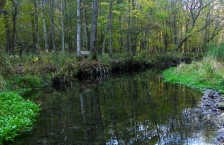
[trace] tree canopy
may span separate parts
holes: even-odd
[[[132,56],[143,50],[147,50],[153,52],[162,52],[171,51],[192,52],[204,51],[205,46],[211,43],[215,44],[223,42],[224,15],[223,11],[224,3],[218,0],[161,0],[157,1],[153,0],[100,0],[102,1],[94,0],[89,1],[83,0],[28,0],[2,0],[0,3],[0,49],[10,54],[21,53],[38,53],[41,51],[60,51],[64,52],[89,51],[92,53],[102,54],[107,53],[111,54],[116,53],[127,53]]]

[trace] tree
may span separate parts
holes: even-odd
[[[90,48],[91,54],[93,58],[93,60],[96,60],[97,50],[96,46],[97,36],[97,27],[98,11],[98,0],[93,0],[93,4],[92,15],[91,32],[90,41]]]
[[[3,13],[3,10],[6,3],[6,0],[1,0],[0,5],[0,14]]]
[[[38,19],[37,4],[36,0],[33,0],[34,10],[34,19],[35,33],[35,44],[36,50],[39,55],[40,52],[40,46],[39,42],[40,42],[39,32]]]
[[[41,13],[43,26],[44,38],[44,42],[45,50],[47,53],[48,49],[48,43],[47,34],[47,30],[45,18],[44,11],[44,1],[42,0],[40,6],[41,4],[40,9],[41,7]]]
[[[54,21],[53,17],[54,11],[54,0],[49,0],[49,4],[50,6],[49,10],[50,22],[50,26],[51,38],[51,42],[52,50],[55,51],[56,51],[55,40],[55,32]]]
[[[65,7],[64,9],[65,6],[64,5],[65,1],[63,0],[61,0],[61,4],[60,2],[61,8],[60,6],[61,12],[61,38],[62,52],[66,51],[65,50],[65,37],[64,22],[64,15]]]
[[[80,57],[81,45],[81,15],[80,17],[81,5],[80,7],[81,0],[77,0],[77,57]]]

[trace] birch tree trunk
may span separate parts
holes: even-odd
[[[81,9],[80,6],[81,0],[77,0],[77,57],[80,57],[81,45],[81,24],[80,9]]]
[[[54,24],[53,16],[54,10],[54,0],[50,0],[49,3],[50,1],[49,17],[50,15],[50,24],[51,38],[52,50],[55,51],[56,50],[55,45],[55,39]]]

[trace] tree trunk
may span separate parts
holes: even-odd
[[[4,21],[5,25],[4,23],[5,28],[6,42],[6,53],[8,53],[9,55],[11,46],[10,32],[9,23],[9,18],[8,14],[5,14],[4,17]]]
[[[55,37],[54,22],[53,18],[54,8],[54,0],[50,0],[49,3],[50,1],[49,17],[50,15],[50,24],[51,38],[52,50],[55,51],[56,50],[55,45]]]
[[[42,19],[43,27],[44,37],[45,51],[48,52],[48,44],[47,31],[45,19],[44,14],[44,8],[43,1],[41,1],[41,11]]]
[[[83,42],[84,50],[89,50],[89,44],[88,31],[87,22],[86,15],[85,0],[83,0],[82,2],[83,8],[82,6],[83,16],[83,24],[82,22],[83,26]]]
[[[62,49],[62,52],[66,51],[65,50],[65,38],[64,23],[64,15],[65,7],[64,2],[65,4],[64,0],[61,0],[61,28],[62,26],[61,35],[61,43],[62,47],[61,45]]]
[[[39,34],[38,19],[37,7],[37,3],[36,0],[33,0],[34,8],[34,21],[36,34],[35,38],[36,36],[36,41],[35,45],[37,53],[39,54],[40,53],[40,49],[39,40],[40,42]]]
[[[109,13],[109,43],[110,55],[114,54],[113,53],[112,40],[113,42],[112,33],[112,12],[113,0],[110,0]]]
[[[91,31],[90,44],[90,50],[92,55],[92,59],[95,60],[96,60],[96,57],[97,53],[96,55],[97,51],[96,49],[96,45],[97,37],[96,39],[97,35],[97,27],[98,11],[98,0],[93,0],[93,4],[92,19]]]
[[[12,25],[13,23],[12,30],[12,35],[10,39],[11,39],[11,43],[10,41],[11,44],[10,47],[11,45],[10,49],[10,53],[14,53],[16,38],[16,21],[17,17],[18,7],[17,3],[13,0],[11,0],[12,4],[11,2],[13,8],[12,15]]]
[[[132,55],[132,48],[131,35],[131,16],[128,16],[128,54],[131,55]],[[130,14],[131,11],[131,4],[130,0],[128,0],[128,5],[129,3],[128,10]]]
[[[80,57],[81,45],[81,21],[80,10],[81,10],[80,6],[81,0],[77,0],[77,57]]]
[[[107,37],[107,33],[109,30],[109,46],[110,54],[111,56],[113,52],[112,47],[112,12],[113,0],[110,0],[109,12],[108,15],[107,19],[107,23],[106,27],[104,31],[103,45],[102,54],[103,54],[105,53]]]

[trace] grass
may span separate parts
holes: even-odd
[[[190,64],[181,63],[178,67],[168,69],[163,72],[163,76],[166,82],[177,83],[183,84],[194,88],[203,89],[207,88],[219,91],[219,92],[224,93],[224,64],[219,61],[213,56],[209,56],[209,55],[205,57],[204,56],[203,60],[199,61],[198,62],[194,61]]]
[[[163,72],[163,76],[166,82],[177,83],[183,84],[192,87],[196,88],[201,89],[207,88],[219,91],[219,92],[224,93],[224,61],[223,57],[224,53],[224,44],[220,44],[218,45],[211,45],[207,47],[207,52],[203,60],[199,61],[194,61],[190,64],[181,63],[178,67],[168,69]]]

